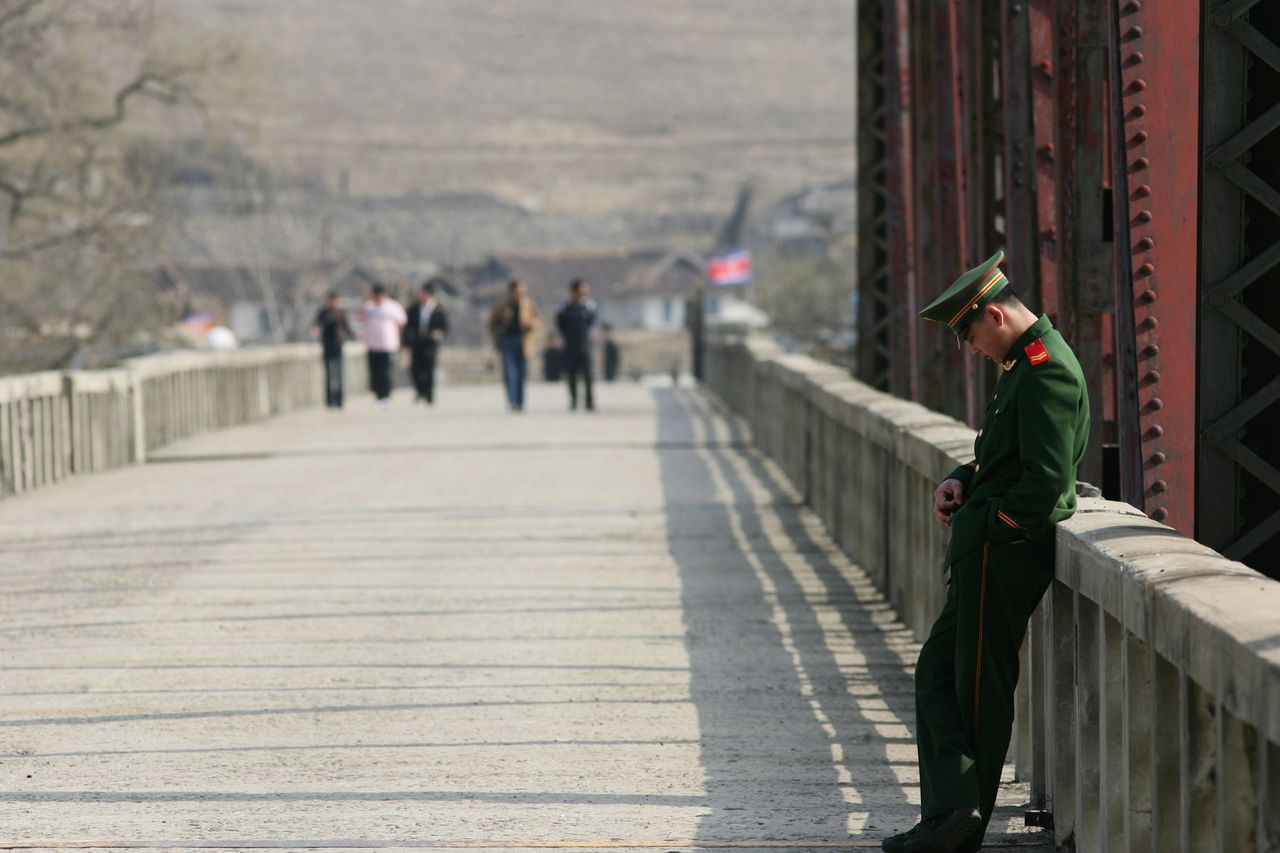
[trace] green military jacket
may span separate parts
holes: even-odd
[[[1072,515],[1076,508],[1075,484],[1078,466],[1085,450],[1089,432],[1089,399],[1083,373],[1073,351],[1044,314],[1011,347],[975,442],[975,460],[949,474],[964,485],[964,502],[953,516],[945,567],[985,545],[1021,540],[1041,541],[1051,536],[1054,524]]]

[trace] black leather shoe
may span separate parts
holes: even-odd
[[[923,827],[923,823],[918,823],[911,829],[905,832],[896,835],[890,836],[882,840],[882,850],[888,853],[902,853],[906,849],[905,845],[919,833]]]
[[[951,853],[965,841],[982,823],[980,812],[975,808],[965,808],[925,820],[907,832],[887,838],[882,841],[882,849],[888,853]]]

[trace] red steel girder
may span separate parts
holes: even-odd
[[[1198,3],[1142,3],[1135,0],[1111,0],[1111,85],[1116,202],[1117,366],[1123,498],[1188,535],[1194,535],[1196,416],[1197,238],[1198,234],[1200,17]]]
[[[915,244],[915,201],[912,112],[911,22],[909,0],[884,0],[883,30],[885,114],[888,259],[891,295],[890,345],[893,355],[890,360],[890,391],[896,395],[915,400],[921,399],[920,372],[918,368],[920,353]]]
[[[1109,17],[1106,6],[1089,0],[1059,0],[1059,35],[1057,77],[1059,161],[1059,291],[1062,297],[1061,314],[1056,324],[1072,344],[1084,370],[1092,401],[1090,444],[1080,468],[1079,478],[1095,484],[1103,484],[1102,444],[1114,444],[1114,390],[1108,393],[1113,340],[1106,330],[1106,316],[1115,311],[1114,265],[1112,235],[1104,233],[1110,189],[1107,155],[1106,93]]]
[[[961,48],[965,30],[960,0],[934,0],[932,5],[933,21],[933,87],[937,116],[934,153],[934,172],[937,183],[936,203],[934,208],[937,243],[938,283],[949,281],[976,262],[970,244],[968,190],[969,138],[967,125],[969,109],[968,86],[969,69],[963,60],[967,53]],[[971,424],[976,423],[977,407],[973,398],[974,366],[972,359],[962,360],[961,389],[948,388],[952,400],[956,389],[962,393],[963,416]]]
[[[927,305],[938,291],[937,284],[943,273],[938,257],[940,252],[938,189],[935,164],[936,158],[938,114],[935,92],[934,3],[911,4],[912,12],[908,30],[911,83],[913,96],[911,116],[914,202],[915,210],[912,248],[914,260],[917,305]],[[919,385],[918,401],[929,407],[959,415],[948,408],[945,394],[956,366],[945,359],[942,332],[921,320],[913,317],[916,327],[917,348],[910,354]]]
[[[1038,238],[1036,242],[1039,268],[1039,308],[1057,324],[1060,318],[1062,304],[1058,274],[1059,209],[1058,128],[1059,110],[1055,80],[1057,76],[1056,5],[1054,0],[1030,0],[1027,7],[1030,45],[1032,118],[1035,150],[1035,184]]]
[[[1037,291],[1038,265],[1035,260],[1036,230],[1033,161],[1034,143],[1031,131],[1030,48],[1025,0],[1002,0],[1001,21],[1002,25],[1001,84],[1004,111],[1003,191],[1007,269],[1011,281],[1023,297],[1032,300]]]
[[[966,170],[968,146],[966,127],[968,107],[966,86],[968,70],[962,60],[960,14],[955,0],[934,0],[934,91],[938,117],[935,172],[938,181],[939,237],[939,260],[942,270],[953,270],[955,275],[972,265],[969,241]]]

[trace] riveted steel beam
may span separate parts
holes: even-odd
[[[1106,152],[1107,128],[1105,87],[1098,84],[1107,79],[1107,8],[1085,0],[1059,0],[1057,70],[1058,137],[1062,156],[1059,163],[1058,288],[1063,298],[1056,324],[1072,344],[1084,370],[1092,404],[1090,442],[1078,474],[1082,480],[1103,485],[1103,444],[1114,444],[1115,394],[1108,389],[1113,344],[1108,335],[1107,316],[1115,310],[1115,290],[1112,284],[1113,240],[1107,215],[1110,194]]]
[[[1047,314],[1056,324],[1060,318],[1062,302],[1058,277],[1059,251],[1059,155],[1058,125],[1060,112],[1057,101],[1059,72],[1058,67],[1057,11],[1054,0],[1029,0],[1027,10],[1030,47],[1030,79],[1037,232],[1035,241],[1038,267],[1038,290],[1032,294],[1033,306]]]
[[[916,271],[917,253],[916,239],[915,148],[913,88],[912,33],[909,0],[882,0],[881,22],[884,74],[887,217],[887,257],[891,298],[889,334],[891,343],[890,390],[898,396],[919,400],[922,394],[922,383],[920,327],[916,316],[920,302]]]
[[[1117,373],[1123,498],[1158,519],[1192,535],[1195,521],[1196,383],[1197,248],[1199,172],[1199,114],[1186,106],[1199,102],[1199,10],[1192,4],[1143,3],[1138,0],[1113,0],[1111,19],[1111,83],[1113,183],[1116,193]]]
[[[1031,122],[1030,35],[1025,0],[1001,0],[1001,84],[1004,104],[1003,187],[1003,212],[1008,274],[1013,284],[1023,296],[1031,301],[1038,290],[1038,264],[1035,260],[1036,247],[1035,148]]]
[[[934,91],[937,117],[934,164],[937,187],[936,214],[938,242],[937,250],[938,275],[934,286],[949,281],[978,260],[973,255],[970,243],[969,175],[970,155],[968,128],[971,111],[971,70],[963,60],[968,55],[963,47],[966,16],[959,0],[933,0]],[[976,406],[972,390],[975,368],[973,359],[960,359],[961,373],[944,380],[942,387],[944,409],[972,424],[981,408]]]

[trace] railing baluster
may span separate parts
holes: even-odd
[[[1153,686],[1152,653],[1145,642],[1130,632],[1125,638],[1124,663],[1125,692],[1124,723],[1125,755],[1124,785],[1126,797],[1124,830],[1126,841],[1125,850],[1155,853],[1152,847],[1153,774],[1152,758],[1153,712],[1155,701]]]

